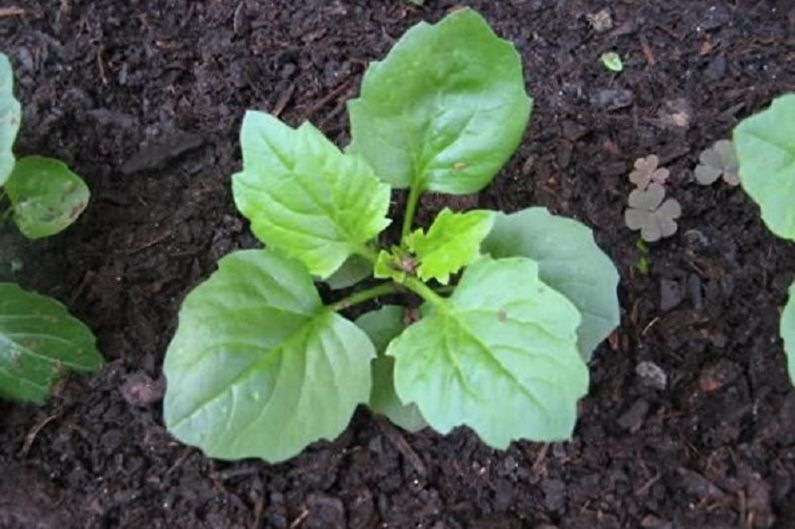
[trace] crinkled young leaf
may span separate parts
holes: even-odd
[[[303,262],[312,274],[325,278],[332,274],[351,255],[358,252],[390,222],[386,217],[390,199],[390,188],[378,180],[367,163],[359,156],[344,154],[308,121],[295,130],[272,116],[261,112],[248,111],[244,119],[241,132],[241,145],[243,153],[243,171],[233,176],[233,194],[238,209],[251,221],[252,229],[260,240]]]
[[[533,207],[510,214],[498,214],[493,228],[483,245],[483,249],[494,257],[524,256],[532,259],[539,264],[539,276],[542,281],[564,295],[577,307],[582,317],[582,322],[578,330],[578,347],[583,359],[589,360],[594,350],[619,325],[620,317],[617,289],[619,278],[616,268],[610,259],[596,244],[590,229],[575,220],[550,214],[544,207]]]
[[[780,329],[780,333],[784,342],[784,349],[787,356],[788,368],[789,376],[791,381],[795,386],[795,282],[789,287],[789,298],[781,318]]]
[[[427,426],[415,404],[403,404],[398,397],[394,389],[394,359],[384,354],[391,340],[400,334],[405,328],[403,307],[392,305],[386,305],[378,309],[364,314],[356,320],[356,324],[367,333],[376,348],[378,355],[373,361],[372,366],[373,382],[369,405],[374,412],[386,416],[395,424],[408,431],[415,432]]]
[[[47,237],[58,233],[70,226],[87,207],[90,196],[90,192],[84,181],[59,160],[38,156],[29,156],[16,161],[12,173],[4,187],[13,206],[13,220],[24,235],[31,239]]]
[[[744,120],[734,129],[733,139],[739,165],[739,176],[743,188],[760,207],[762,219],[770,230],[779,237],[795,240],[795,93],[776,98],[768,109]]]
[[[0,398],[27,401],[40,404],[47,399],[52,385],[64,371],[71,370],[83,372],[99,368],[104,361],[96,348],[94,335],[85,324],[70,315],[64,306],[54,299],[23,290],[18,285],[10,283],[0,283]]]
[[[579,311],[565,297],[542,282],[538,276],[538,265],[530,259],[517,257],[497,260],[483,258],[467,268],[453,295],[436,306],[431,314],[410,326],[388,346],[387,354],[395,358],[395,387],[401,402],[416,402],[422,415],[433,428],[445,434],[458,425],[469,425],[488,445],[504,449],[513,439],[548,441],[565,439],[571,436],[577,414],[577,401],[588,389],[588,369],[578,352],[576,330],[580,322]]]
[[[456,213],[445,207],[436,218],[426,234],[423,229],[416,230],[406,238],[407,247],[416,254],[419,264],[417,270],[418,275],[424,282],[434,278],[443,284],[448,284],[450,274],[455,274],[463,267],[475,260],[480,254],[480,244],[490,231],[494,221],[494,213],[486,210],[476,210],[463,213]]]
[[[367,402],[371,387],[370,361],[375,355],[374,347],[363,331],[322,304],[308,271],[298,262],[271,249],[236,252],[221,259],[217,271],[187,297],[180,312],[178,329],[167,351],[164,368],[168,383],[164,406],[165,421],[169,431],[185,443],[199,447],[209,456],[224,459],[255,457],[274,462],[292,457],[314,440],[335,438],[346,427],[358,403]]]
[[[4,185],[14,167],[15,159],[13,152],[13,147],[21,122],[21,108],[20,104],[13,95],[13,72],[10,62],[5,54],[0,53],[0,186]]]
[[[511,43],[497,37],[484,19],[471,9],[460,9],[433,26],[422,22],[406,32],[383,61],[371,63],[364,76],[360,98],[348,102],[352,140],[349,150],[360,154],[368,160],[380,178],[397,188],[412,187],[454,194],[474,193],[485,187],[513,153],[518,145],[529,118],[532,102],[525,91],[520,57]]]

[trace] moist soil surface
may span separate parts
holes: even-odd
[[[7,226],[1,234],[0,277],[59,298],[94,330],[108,365],[96,374],[64,380],[46,407],[0,404],[0,527],[7,528],[537,528],[795,528],[795,392],[789,384],[777,328],[788,285],[795,279],[795,246],[773,237],[761,223],[757,208],[739,187],[696,185],[692,173],[701,150],[728,136],[738,120],[764,107],[775,95],[795,89],[794,15],[790,2],[480,0],[462,3],[478,9],[522,53],[528,92],[535,96],[535,113],[519,151],[488,189],[473,197],[426,196],[419,221],[445,205],[515,210],[537,204],[587,223],[620,272],[621,325],[593,356],[590,393],[581,402],[579,423],[572,441],[548,444],[516,442],[506,452],[489,449],[465,428],[443,436],[429,430],[410,435],[360,409],[339,439],[315,444],[286,464],[214,461],[174,440],[163,427],[161,367],[183,297],[212,272],[218,259],[232,250],[258,246],[230,197],[230,177],[241,165],[237,134],[245,109],[268,110],[294,125],[310,119],[341,146],[348,142],[345,100],[355,96],[367,62],[382,57],[405,30],[420,20],[435,21],[461,3],[429,0],[424,7],[384,0],[175,0],[17,1],[0,15],[0,48],[12,58],[24,112],[16,153],[60,157],[86,179],[94,194],[88,210],[71,229],[49,240],[27,243]],[[671,172],[667,189],[683,206],[677,235],[649,247],[645,274],[636,234],[623,226],[633,160],[655,153]],[[624,58],[624,73],[609,72],[597,60],[611,49]],[[587,18],[609,4],[611,28],[597,27]]]

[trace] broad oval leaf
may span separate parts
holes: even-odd
[[[438,215],[426,233],[420,228],[406,238],[407,247],[416,255],[418,261],[417,274],[423,282],[434,278],[443,284],[448,284],[450,274],[455,274],[462,268],[479,257],[481,243],[491,230],[494,220],[494,211],[475,210],[464,213],[454,212],[445,207]]]
[[[419,431],[427,426],[416,405],[401,402],[394,389],[394,358],[384,355],[389,343],[405,329],[404,308],[396,305],[385,305],[378,309],[364,314],[355,321],[356,325],[366,332],[377,349],[378,356],[373,360],[372,367],[373,383],[370,397],[369,406],[375,413],[384,415],[395,424],[408,431],[413,432]]]
[[[87,326],[77,319],[71,316],[61,303],[51,298],[23,290],[18,285],[10,283],[0,283],[0,398],[33,402],[41,405],[49,395],[51,386],[67,370],[83,372],[98,368],[104,363],[95,345],[95,337]]]
[[[550,214],[544,207],[533,207],[510,214],[498,214],[493,228],[483,244],[483,250],[496,258],[518,256],[529,257],[538,263],[540,279],[545,283],[566,296],[578,309],[582,317],[582,322],[578,330],[578,347],[583,358],[589,360],[594,350],[620,323],[620,310],[617,296],[618,272],[610,259],[595,243],[591,230],[575,220]]]
[[[795,240],[795,94],[787,94],[774,100],[769,109],[741,121],[732,134],[739,165],[739,177],[743,188],[760,207],[762,219],[770,230],[779,237]]]
[[[782,314],[780,326],[780,333],[784,343],[784,349],[787,357],[789,377],[793,385],[795,385],[795,282],[789,287],[789,297],[788,302]]]
[[[12,67],[6,54],[0,53],[0,186],[4,185],[14,167],[15,159],[13,152],[13,147],[21,122],[21,107],[19,101],[14,98],[13,91],[14,80]]]
[[[532,102],[525,91],[520,57],[511,43],[497,37],[484,19],[471,9],[460,9],[433,26],[422,22],[406,32],[383,61],[370,64],[364,76],[360,97],[349,102],[352,142],[348,149],[365,157],[380,178],[397,188],[416,187],[419,191],[430,190],[453,194],[476,193],[488,184],[517,148],[529,118]]]
[[[38,156],[30,156],[18,160],[5,186],[13,208],[13,220],[24,235],[32,240],[57,234],[72,224],[86,208],[90,197],[89,189],[83,180],[59,160]]]
[[[363,331],[322,304],[308,271],[297,261],[283,256],[274,249],[238,251],[219,260],[219,270],[187,296],[180,312],[178,329],[167,351],[164,368],[168,383],[164,406],[165,421],[169,431],[185,443],[199,447],[209,456],[224,459],[258,457],[271,462],[282,461],[295,455],[314,440],[335,438],[346,427],[358,403],[367,402],[371,387],[370,359],[375,356],[373,345]]]
[[[580,322],[578,310],[564,296],[546,285],[538,278],[538,265],[528,258],[489,259],[484,258],[466,269],[453,295],[436,306],[431,314],[409,327],[388,346],[387,354],[395,358],[395,388],[402,402],[416,402],[422,415],[433,428],[444,434],[460,424],[470,426],[488,445],[504,449],[514,439],[550,441],[570,438],[577,415],[577,400],[586,393],[589,372],[576,347],[576,330]]]
[[[261,112],[248,111],[244,119],[241,131],[241,144],[243,155],[243,171],[233,176],[233,195],[238,208],[251,222],[253,232],[262,241],[303,262],[311,273],[325,279],[341,266],[350,255],[363,252],[365,243],[390,224],[386,216],[390,200],[390,188],[378,180],[367,163],[359,156],[344,154],[308,121],[295,130],[272,116]]]

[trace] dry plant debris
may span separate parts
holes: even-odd
[[[659,184],[660,186],[664,185],[670,173],[668,169],[659,167],[659,159],[657,155],[652,154],[644,158],[638,158],[634,163],[635,169],[629,174],[629,180],[640,190],[646,190],[652,182]]]
[[[657,182],[651,182],[646,189],[639,188],[632,191],[629,196],[629,207],[625,212],[625,224],[633,231],[639,230],[644,241],[653,242],[672,235],[678,230],[675,220],[681,216],[681,206],[674,198],[665,199],[665,188]]]
[[[731,186],[737,186],[740,182],[738,172],[738,162],[732,142],[724,139],[716,142],[710,147],[702,151],[699,157],[699,164],[695,169],[694,173],[697,182],[702,185],[710,185],[722,177],[725,182]]]

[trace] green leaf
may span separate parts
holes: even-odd
[[[18,285],[10,283],[0,283],[0,398],[26,401],[41,404],[48,398],[51,387],[65,370],[84,372],[101,367],[103,361],[95,345],[95,338],[86,325],[70,315],[62,304],[51,298],[23,290]]]
[[[604,67],[609,70],[615,72],[619,72],[623,71],[623,63],[619,55],[615,52],[605,52],[600,56],[600,60]]]
[[[84,181],[59,160],[38,156],[30,156],[18,160],[5,186],[6,191],[13,207],[13,219],[22,233],[28,238],[35,239],[46,237],[59,233],[73,223],[85,209],[90,197],[90,192]]]
[[[494,257],[522,256],[531,258],[538,263],[541,280],[568,298],[578,309],[582,317],[582,323],[578,331],[578,347],[583,358],[589,360],[594,350],[619,324],[620,313],[617,295],[619,276],[612,262],[596,244],[590,229],[575,220],[553,215],[544,208],[533,207],[511,214],[498,214],[493,229],[484,242],[483,249]]]
[[[780,333],[784,343],[784,348],[788,361],[788,370],[790,379],[793,385],[795,385],[795,282],[789,287],[789,299],[782,314],[780,326]]]
[[[331,275],[324,281],[331,289],[336,290],[347,288],[356,284],[373,274],[373,264],[362,256],[356,255],[352,255]]]
[[[577,401],[588,389],[588,371],[576,347],[576,330],[580,322],[579,312],[565,297],[546,285],[538,278],[538,265],[528,258],[491,259],[484,258],[466,269],[459,284],[451,297],[436,304],[431,314],[409,327],[388,346],[387,354],[395,358],[395,387],[401,402],[416,402],[422,415],[433,428],[445,434],[458,425],[469,425],[488,445],[504,449],[511,440],[524,438],[539,441],[561,440],[571,436],[577,414]]]
[[[741,121],[733,133],[733,140],[739,164],[739,174],[741,183],[744,189],[761,208],[761,216],[768,228],[779,237],[795,240],[795,157],[795,93],[776,98],[769,109]]]
[[[224,459],[255,457],[274,462],[290,458],[317,439],[332,439],[345,429],[358,403],[367,402],[371,387],[370,361],[375,355],[374,347],[363,331],[322,304],[309,273],[299,262],[283,256],[274,249],[237,251],[219,260],[219,270],[187,296],[180,312],[178,329],[167,351],[164,368],[168,383],[164,406],[165,421],[169,431],[185,443],[201,448],[208,456]]]
[[[449,275],[456,273],[463,267],[472,262],[480,256],[480,245],[491,229],[494,221],[494,213],[486,210],[477,210],[464,213],[456,213],[445,207],[436,218],[426,234],[421,228],[407,236],[406,243],[409,249],[414,252],[419,262],[417,270],[418,275],[424,282],[434,278],[443,284],[449,283]]]
[[[0,53],[0,186],[4,185],[14,167],[15,159],[13,152],[13,147],[21,122],[21,108],[20,104],[13,95],[13,72],[10,62],[5,54]]]
[[[373,361],[372,366],[373,384],[369,404],[370,408],[376,413],[381,414],[390,419],[393,423],[410,432],[416,432],[427,426],[415,404],[403,404],[398,397],[394,389],[394,359],[384,354],[391,340],[400,334],[405,328],[403,307],[392,305],[385,305],[379,309],[364,314],[356,320],[356,324],[367,333],[376,348],[378,355]]]
[[[343,154],[314,127],[308,122],[294,130],[267,113],[248,111],[241,129],[241,143],[243,154],[243,171],[233,176],[233,193],[237,207],[251,222],[254,233],[262,241],[303,262],[312,274],[326,278],[339,268],[351,254],[365,252],[364,244],[391,223],[386,217],[390,199],[390,188],[378,180],[367,163],[358,156]]]
[[[412,187],[454,194],[474,193],[485,187],[513,153],[520,141],[530,115],[532,101],[525,93],[520,56],[510,42],[498,38],[483,18],[471,9],[460,9],[433,26],[422,22],[406,32],[383,61],[372,63],[365,73],[360,98],[348,102],[352,140],[349,150],[365,157],[380,178],[397,188]]]

